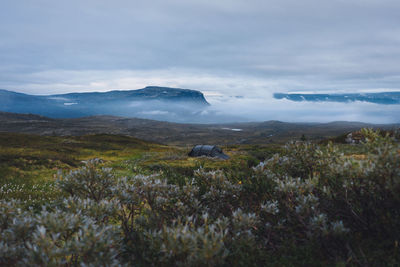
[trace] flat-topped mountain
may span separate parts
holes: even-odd
[[[164,87],[151,86],[136,90],[117,90],[106,92],[96,92],[74,93],[50,95],[31,95],[4,90],[0,90],[0,111],[19,113],[29,113],[47,116],[53,118],[73,118],[85,116],[100,115],[108,115],[145,118],[172,121],[186,122],[198,117],[201,112],[210,105],[209,104],[202,93],[194,90]]]
[[[144,101],[152,100],[163,101],[179,102],[194,103],[201,105],[209,105],[204,96],[200,91],[186,89],[163,87],[153,86],[149,86],[142,89],[134,90],[117,90],[105,92],[95,92],[77,93],[73,93],[54,95],[47,96],[47,98],[65,98],[69,100],[80,101],[119,101],[123,100]]]

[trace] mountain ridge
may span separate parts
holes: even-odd
[[[365,93],[333,94],[322,94],[290,93],[274,93],[273,96],[276,99],[285,99],[297,102],[301,102],[305,101],[312,102],[339,102],[346,103],[358,101],[363,102],[367,102],[377,104],[392,105],[396,104],[400,104],[400,92],[381,92],[379,93]]]
[[[16,113],[29,113],[41,115],[53,118],[74,118],[86,116],[101,115],[109,115],[147,118],[151,119],[171,121],[175,120],[185,122],[194,118],[197,116],[210,105],[201,92],[196,90],[154,86],[148,86],[142,89],[132,90],[115,90],[104,92],[90,92],[59,94],[45,95],[33,95],[6,90],[0,90],[0,111]],[[203,119],[208,119],[203,116]]]
[[[200,91],[189,89],[155,86],[148,86],[142,89],[128,90],[112,90],[104,92],[76,92],[72,93],[60,94],[49,95],[46,97],[71,97],[74,99],[84,96],[99,97],[97,96],[112,98],[121,97],[125,97],[140,98],[140,100],[163,100],[178,101],[187,100],[197,102],[200,104],[209,105],[203,94]]]

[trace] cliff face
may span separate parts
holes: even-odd
[[[204,105],[209,105],[204,96],[200,91],[185,89],[153,86],[149,86],[142,89],[134,90],[125,90],[123,91],[117,90],[106,92],[73,93],[47,96],[48,98],[61,99],[67,99],[77,101],[92,102],[123,101],[139,101],[154,100],[159,101],[182,102],[188,102],[188,104],[193,104],[193,102],[197,104]]]
[[[182,101],[195,102],[199,104],[209,105],[204,96],[200,91],[186,89],[172,88],[162,87],[150,86],[143,89],[136,90],[132,91],[131,96],[135,97],[139,97],[147,99],[154,99],[174,101]]]

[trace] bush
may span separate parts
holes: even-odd
[[[1,222],[0,231],[0,265],[9,266],[15,265],[44,266],[57,266],[64,265],[68,266],[77,265],[99,265],[116,266],[120,264],[117,258],[119,252],[120,238],[119,227],[110,225],[104,225],[97,224],[92,218],[79,213],[64,211],[58,209],[48,212],[44,206],[42,212],[35,214],[32,210],[28,211],[23,211],[18,208],[19,203],[15,201],[6,202],[0,201]]]
[[[49,203],[40,210],[24,209],[22,203],[16,200],[0,200],[0,265],[108,265],[212,266],[309,265],[336,264],[367,265],[395,265],[399,263],[400,213],[400,165],[399,145],[394,138],[369,130],[363,130],[366,141],[359,150],[365,153],[356,157],[344,155],[338,147],[332,144],[319,145],[308,142],[294,142],[287,144],[282,152],[246,171],[247,177],[240,173],[236,178],[233,172],[196,170],[193,177],[180,177],[175,181],[170,174],[160,173],[121,178],[115,177],[111,169],[105,169],[99,160],[88,161],[86,166],[65,176],[57,182],[57,188],[70,196]]]
[[[66,177],[60,176],[58,182],[60,189],[72,196],[75,196],[83,198],[90,198],[96,201],[98,201],[111,196],[111,186],[115,184],[116,181],[111,169],[109,168],[98,168],[101,160],[97,159],[93,159],[86,162],[86,166],[82,168],[75,171],[71,171]]]

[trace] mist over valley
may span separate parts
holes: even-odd
[[[134,118],[139,118],[182,123],[223,123],[246,122],[260,122],[272,120],[277,120],[289,122],[318,122],[325,123],[333,121],[355,121],[369,123],[399,123],[400,119],[397,115],[400,110],[400,92],[363,93],[343,94],[279,93],[262,96],[213,94],[206,90],[204,95],[201,91],[157,86],[148,86],[142,89],[132,90],[117,90],[101,92],[85,92],[48,95],[33,95],[4,90],[0,90],[0,111],[15,113],[28,113],[46,116],[52,118],[75,118],[98,115],[107,115]]]

